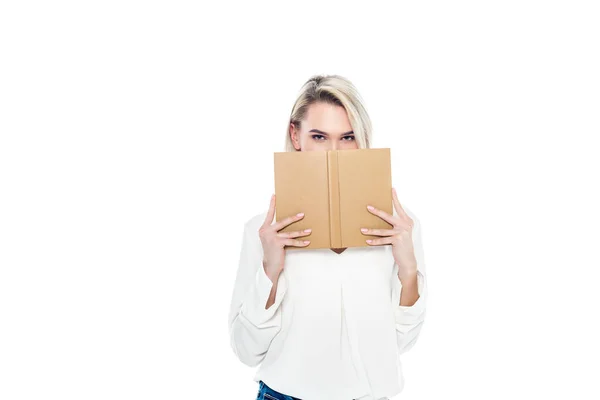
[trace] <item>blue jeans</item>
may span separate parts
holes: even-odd
[[[301,399],[283,394],[276,391],[268,386],[261,380],[259,383],[259,389],[258,394],[256,400],[301,400]]]
[[[259,383],[259,389],[258,394],[256,400],[301,400],[301,399],[291,396],[280,393],[276,391],[268,386],[261,380]]]

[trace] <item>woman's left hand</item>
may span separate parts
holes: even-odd
[[[362,228],[361,233],[377,236],[381,236],[381,238],[365,241],[370,245],[382,245],[391,244],[394,259],[398,267],[398,277],[402,281],[414,278],[417,274],[417,264],[414,252],[412,237],[412,230],[415,222],[408,216],[401,206],[396,193],[395,189],[392,189],[393,205],[398,215],[391,215],[382,210],[369,206],[367,208],[371,213],[381,218],[392,225],[392,229],[372,229]]]

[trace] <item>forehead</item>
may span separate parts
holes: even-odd
[[[303,122],[304,127],[309,130],[314,128],[332,134],[337,134],[347,132],[353,130],[344,107],[321,102],[310,105],[307,112],[306,118]]]

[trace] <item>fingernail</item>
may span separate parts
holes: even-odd
[[[306,240],[305,239],[304,244],[308,244],[311,242]]]
[[[364,232],[362,233],[367,232],[368,229],[366,228],[361,228],[361,232]]]
[[[367,208],[372,211],[373,209],[374,211],[374,207],[370,205],[368,205]]]
[[[304,215],[304,213],[298,213],[297,216],[300,217]]]
[[[307,229],[305,229],[304,232],[307,233],[311,232],[311,229],[309,228]]]
[[[372,241],[373,240],[370,239],[366,240],[366,242],[370,244]]]

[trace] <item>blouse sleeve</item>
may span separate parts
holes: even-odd
[[[395,323],[397,342],[399,354],[404,353],[414,346],[417,340],[424,321],[427,292],[427,287],[424,257],[421,235],[421,226],[419,220],[405,208],[405,210],[414,221],[413,232],[413,242],[416,261],[417,259],[417,278],[419,299],[411,306],[399,306],[402,289],[401,282],[398,277],[398,265],[394,263],[392,278],[392,299],[394,306]]]
[[[245,224],[236,278],[230,307],[229,320],[229,326],[230,344],[234,352],[241,362],[249,366],[257,366],[264,358],[272,340],[281,328],[281,313],[280,306],[287,289],[287,282],[283,271],[279,277],[275,301],[267,310],[266,306],[273,284],[266,274],[262,264],[263,256],[262,247],[258,233],[258,228],[252,229],[249,222]]]

